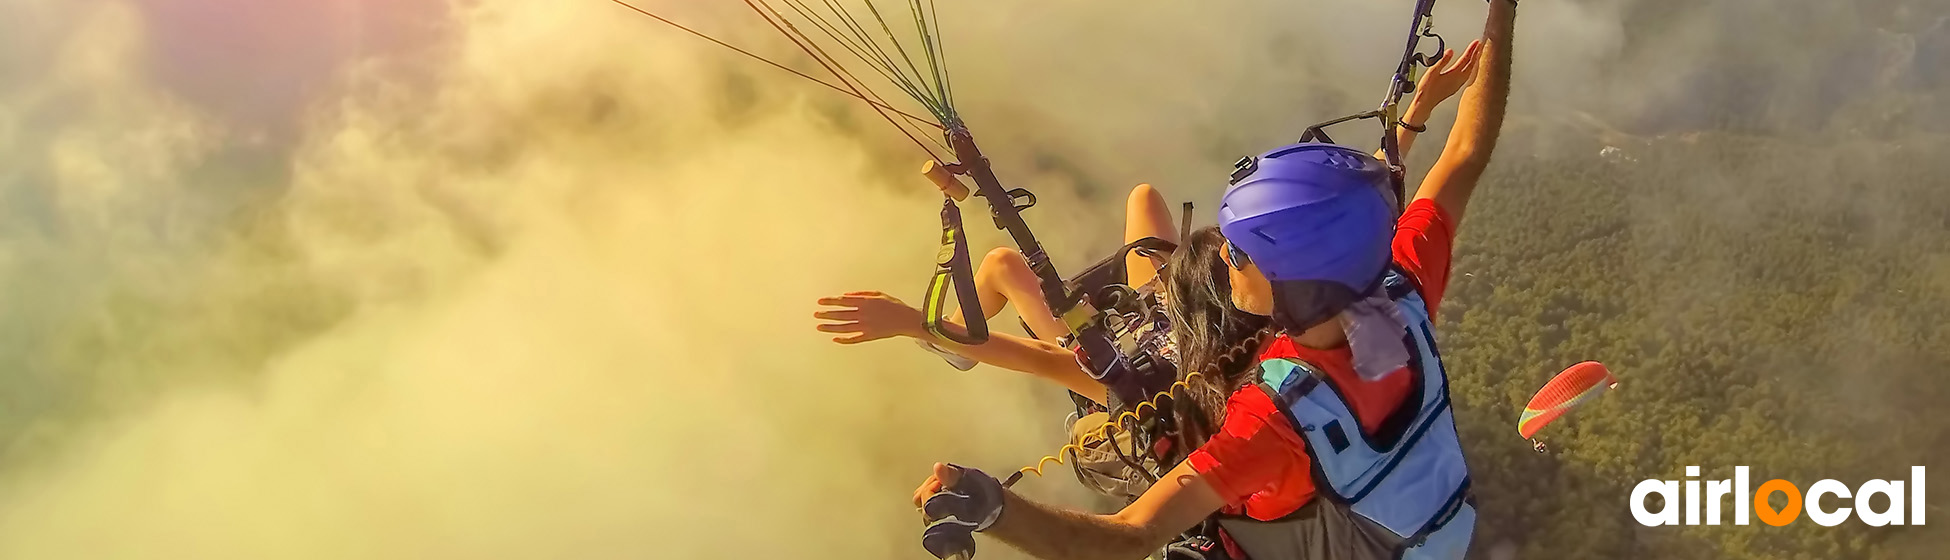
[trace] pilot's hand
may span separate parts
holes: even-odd
[[[932,555],[945,560],[952,556],[973,557],[975,550],[974,533],[987,529],[999,518],[1004,501],[1004,490],[998,480],[976,469],[936,463],[932,474],[915,492],[914,501],[928,523],[923,533],[922,544]]]

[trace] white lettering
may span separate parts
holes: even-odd
[[[1707,525],[1719,525],[1721,521],[1722,499],[1732,492],[1732,481],[1726,480],[1718,480],[1706,482],[1707,502]]]
[[[1744,526],[1749,524],[1752,487],[1749,484],[1749,468],[1745,466],[1736,466],[1735,471],[1735,485],[1736,497],[1735,501],[1736,525]]]
[[[1811,485],[1806,494],[1805,504],[1808,517],[1819,525],[1831,527],[1838,525],[1847,520],[1851,513],[1851,508],[1838,508],[1833,511],[1822,511],[1820,504],[1821,497],[1826,494],[1832,494],[1839,498],[1847,499],[1851,496],[1849,488],[1841,482],[1833,479],[1824,479]]]
[[[1796,501],[1798,505],[1795,511],[1772,512],[1768,503],[1755,504],[1754,488],[1750,486],[1750,467],[1736,466],[1731,480],[1701,480],[1703,467],[1692,465],[1684,468],[1685,480],[1642,480],[1632,490],[1630,508],[1635,520],[1646,527],[1687,525],[1698,526],[1705,517],[1705,525],[1721,525],[1726,499],[1733,498],[1734,525],[1749,525],[1755,507],[1761,507],[1770,523],[1790,524],[1803,513],[1816,524],[1827,527],[1838,526],[1858,515],[1864,525],[1874,527],[1911,525],[1922,526],[1929,505],[1925,500],[1925,466],[1912,466],[1909,480],[1869,480],[1854,489],[1835,479],[1820,480],[1802,490],[1786,480],[1770,480],[1766,486],[1771,492]],[[1647,510],[1647,501],[1654,493],[1661,500],[1660,510]],[[1874,499],[1880,495],[1888,504],[1878,508]],[[1841,502],[1824,504],[1822,500],[1831,496]]]
[[[1875,527],[1904,524],[1904,483],[1900,481],[1892,482],[1877,479],[1866,482],[1856,491],[1856,513],[1863,523]],[[1878,512],[1872,508],[1870,497],[1878,494],[1885,496],[1889,499],[1889,505],[1884,511]]]
[[[1685,513],[1686,524],[1690,526],[1700,525],[1700,480],[1687,480],[1685,484],[1685,493],[1687,505]],[[1700,477],[1700,468],[1696,466],[1689,466],[1685,468],[1687,478]]]
[[[1911,505],[1912,509],[1911,520],[1912,525],[1920,526],[1925,524],[1925,511],[1927,507],[1925,496],[1925,466],[1912,466],[1912,472],[1909,483],[1911,487],[1912,496]]]
[[[1644,480],[1634,488],[1631,498],[1631,507],[1634,518],[1644,526],[1679,525],[1678,506],[1678,483],[1674,481]],[[1656,492],[1663,498],[1664,503],[1661,511],[1655,515],[1645,510],[1644,501],[1647,495]]]

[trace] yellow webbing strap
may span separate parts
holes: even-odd
[[[942,244],[936,260],[936,268],[928,287],[923,310],[925,328],[934,335],[963,345],[977,345],[987,342],[989,333],[986,319],[982,313],[979,296],[975,289],[965,235],[961,222],[959,209],[951,198],[944,198],[942,213]],[[951,289],[956,295],[959,306],[963,311],[966,333],[958,333],[946,327],[943,320],[946,312],[947,297]]]

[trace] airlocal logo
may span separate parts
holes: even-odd
[[[1804,508],[1809,519],[1822,526],[1836,526],[1848,520],[1852,513],[1868,526],[1925,525],[1925,467],[1913,465],[1906,493],[1905,481],[1869,480],[1853,490],[1843,483],[1832,479],[1818,481],[1808,487],[1805,498],[1801,489],[1784,479],[1768,480],[1756,489],[1749,485],[1749,468],[1738,466],[1733,480],[1684,480],[1684,501],[1680,500],[1680,481],[1644,480],[1637,485],[1631,494],[1631,511],[1636,520],[1644,526],[1679,525],[1683,503],[1685,525],[1701,525],[1701,483],[1705,482],[1705,525],[1721,525],[1723,498],[1733,493],[1734,525],[1748,525],[1750,511],[1764,523],[1774,526],[1785,526],[1797,520]],[[1645,504],[1647,497],[1656,494],[1663,498],[1664,506],[1657,512],[1647,511]],[[1787,500],[1783,508],[1776,509],[1769,503],[1773,494],[1783,494]],[[1888,505],[1879,511],[1872,507],[1871,496],[1885,496]],[[1687,466],[1686,477],[1700,477],[1699,466]],[[1853,496],[1854,507],[1834,507],[1845,502]],[[1823,498],[1828,496],[1836,498],[1824,510]],[[1904,519],[1906,496],[1909,516]]]

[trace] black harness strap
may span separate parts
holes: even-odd
[[[951,285],[965,317],[982,318],[979,296],[975,289],[965,235],[958,208],[952,199],[944,199],[942,215],[942,245],[937,257],[935,273],[930,281],[924,304],[924,325],[930,333],[960,344],[973,345],[985,343],[988,339],[988,326],[986,320],[965,320],[966,334],[958,333],[944,324],[947,294]]]

